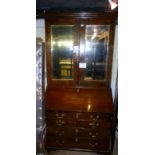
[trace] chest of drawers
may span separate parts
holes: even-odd
[[[47,130],[46,141],[46,145],[48,149],[63,149],[78,150],[89,151],[102,152],[106,152],[110,151],[111,140],[112,124],[113,117],[112,112],[112,98],[107,98],[107,96],[111,97],[110,93],[106,90],[106,95],[101,95],[100,90],[96,90],[96,93],[93,94],[91,89],[87,91],[83,89],[77,92],[73,87],[73,90],[65,88],[66,92],[62,89],[58,91],[51,90],[46,96],[46,111],[46,120]],[[63,91],[63,97],[61,97],[62,93]],[[68,99],[68,103],[67,101],[66,97]],[[58,94],[60,95],[58,98]],[[102,101],[102,106],[101,104]]]

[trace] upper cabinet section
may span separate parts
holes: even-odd
[[[59,13],[57,14],[50,14],[46,15],[46,47],[47,65],[48,85],[69,86],[76,86],[99,87],[110,87],[111,71],[112,58],[113,48],[114,32],[116,16],[107,14],[88,14],[82,13],[78,14],[74,13],[64,14]]]

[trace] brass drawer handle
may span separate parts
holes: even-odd
[[[78,138],[75,138],[75,142],[78,142]]]
[[[57,116],[58,119],[62,119],[64,117],[60,116]]]
[[[99,144],[97,142],[93,144],[90,142],[89,141],[89,145],[93,147],[97,146]]]
[[[56,117],[60,119],[64,117],[64,114],[62,113],[63,114],[59,113],[61,114],[57,113],[56,114],[55,113]]]
[[[98,127],[99,125],[99,123],[92,122],[88,124],[90,125],[88,126]]]
[[[56,140],[56,143],[60,145],[63,145],[64,144],[64,140],[60,141],[61,140]]]
[[[96,133],[93,135],[90,131],[89,134],[92,138],[96,138],[98,135],[98,133]]]
[[[64,124],[65,122],[61,120],[57,120],[59,121],[56,121],[56,124],[60,126]]]
[[[64,131],[59,131],[61,132],[56,131],[56,134],[58,134],[58,136],[62,136],[64,133]]]
[[[97,116],[90,115],[90,118],[94,120],[97,120],[101,117],[99,115],[95,115]]]

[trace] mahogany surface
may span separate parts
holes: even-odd
[[[63,88],[54,87],[53,89],[47,90],[46,95],[46,109],[51,110],[70,111],[92,112],[97,112],[112,113],[113,108],[112,101],[112,96],[111,91],[103,89],[98,89],[80,88],[71,88],[61,87]]]
[[[49,87],[46,92],[46,117],[47,131],[46,142],[47,148],[60,149],[82,150],[89,151],[94,151],[105,152],[110,150],[110,145],[111,141],[110,139],[112,131],[112,120],[113,116],[112,111],[112,97],[110,89],[100,88],[90,88],[68,87]]]
[[[45,102],[46,128],[47,132],[46,137],[46,147],[49,149],[65,149],[74,150],[91,151],[107,153],[111,153],[111,145],[113,114],[113,104],[112,95],[110,87],[111,75],[112,64],[113,50],[114,34],[115,22],[117,14],[108,12],[104,13],[62,13],[58,13],[46,14],[46,23],[45,21],[46,29],[46,47],[47,69],[47,81],[48,83],[45,96]],[[81,56],[80,58],[80,53],[77,54],[74,60],[74,71],[72,80],[66,79],[54,79],[52,71],[53,71],[52,57],[51,42],[51,25],[74,25],[75,30],[74,33],[74,45],[80,47],[83,41],[84,37],[84,32],[80,24],[97,25],[102,25],[106,24],[111,26],[109,34],[109,42],[107,62],[107,72],[105,80],[84,80],[84,70],[78,67],[78,63],[83,61]]]

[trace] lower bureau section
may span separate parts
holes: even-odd
[[[86,151],[105,152],[110,152],[112,123],[112,114],[96,113],[85,112],[81,113],[77,112],[65,112],[47,111],[46,114],[47,136],[46,134],[46,146],[47,148],[56,149],[60,149],[81,150]]]

